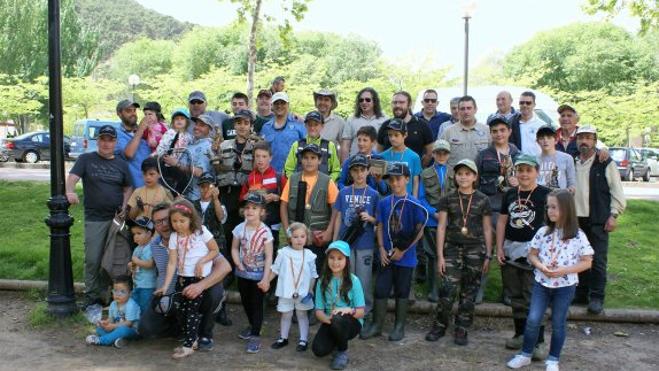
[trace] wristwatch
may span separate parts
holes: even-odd
[[[485,258],[486,260],[490,260],[492,259],[492,255],[491,254],[487,254],[486,256],[485,254]]]

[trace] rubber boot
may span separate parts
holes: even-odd
[[[387,309],[387,299],[375,299],[372,313],[373,313],[372,321],[368,322],[366,326],[362,330],[360,334],[360,339],[368,339],[376,336],[380,336],[382,332],[382,328]]]
[[[401,341],[404,337],[404,332],[408,311],[409,303],[409,299],[396,299],[395,318],[395,322],[394,327],[392,331],[389,336],[389,341]]]
[[[429,289],[428,297],[428,301],[433,303],[437,303],[439,299],[438,298],[438,289],[437,264],[437,260],[434,258],[428,257],[428,272],[427,276]]]

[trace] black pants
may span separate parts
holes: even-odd
[[[325,260],[325,255],[326,257],[325,251],[328,245],[325,245],[321,247],[319,247],[313,244],[304,247],[307,248],[311,251],[316,255],[315,264],[318,275],[321,276],[324,268]]]
[[[589,218],[579,218],[579,226],[585,233],[594,251],[592,268],[579,274],[579,282],[576,293],[577,297],[585,298],[589,297],[604,300],[607,277],[607,271],[609,234],[604,229],[604,225],[600,224],[591,224]]]
[[[207,296],[205,291],[194,299],[189,299],[182,295],[177,296],[178,304],[179,318],[182,332],[184,337],[183,344],[184,347],[192,347],[198,336],[198,330],[202,315],[200,312],[200,308],[204,297]],[[196,277],[178,277],[176,285],[176,292],[182,292],[184,288],[192,284],[200,281],[200,279]]]
[[[361,323],[351,315],[341,315],[332,317],[331,324],[327,324],[323,323],[320,327],[313,340],[312,349],[315,356],[322,357],[328,355],[335,349],[342,352],[348,350],[348,341],[356,337],[361,329]]]
[[[213,338],[213,331],[215,323],[214,319],[214,315],[219,309],[219,305],[224,295],[224,289],[221,281],[208,289],[207,289],[200,305],[199,311],[202,315],[199,327],[199,336],[211,339]]]
[[[413,267],[404,267],[395,265],[392,263],[385,267],[381,267],[375,282],[375,299],[388,299],[393,285],[394,291],[395,299],[407,299],[410,293],[413,271]]]
[[[257,287],[258,281],[251,280],[237,277],[237,284],[241,299],[242,304],[250,325],[252,336],[260,336],[264,313],[264,293]]]

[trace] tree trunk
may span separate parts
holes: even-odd
[[[255,66],[257,61],[256,38],[258,23],[260,15],[260,11],[262,0],[256,0],[255,6],[253,10],[252,17],[252,21],[249,39],[248,62],[248,70],[247,93],[250,104],[251,104],[253,98]]]

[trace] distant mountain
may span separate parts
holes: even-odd
[[[151,39],[175,39],[192,28],[193,24],[185,22],[181,22],[170,16],[163,15],[145,7],[132,0],[76,0],[76,8],[80,21],[85,25],[98,31],[100,35],[100,59],[103,60],[107,58],[124,43],[143,37],[147,37]]]

